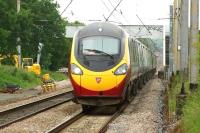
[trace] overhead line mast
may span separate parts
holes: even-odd
[[[192,90],[197,89],[198,85],[199,68],[199,45],[198,47],[199,37],[198,35],[199,29],[198,30],[199,24],[199,0],[191,0],[191,7],[190,11],[191,15],[190,23],[191,27],[190,36],[190,44],[189,48],[190,52],[189,51],[190,59],[190,75],[189,73],[190,81],[190,89]]]

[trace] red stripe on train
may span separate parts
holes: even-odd
[[[76,96],[112,96],[121,97],[124,87],[125,89],[126,78],[115,87],[110,89],[106,91],[92,91],[86,88],[82,87],[75,82],[71,76],[70,74],[70,79]]]

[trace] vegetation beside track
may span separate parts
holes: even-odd
[[[41,84],[41,79],[38,77],[33,73],[28,72],[22,69],[19,69],[12,66],[0,66],[0,89],[1,89],[5,88],[7,84],[14,84],[18,85],[22,88],[25,89],[34,87]],[[45,71],[41,72],[44,74],[45,73],[49,73],[52,79],[58,81],[66,79],[66,76],[63,74],[55,72],[53,72],[45,70]]]
[[[171,86],[168,91],[168,100],[169,114],[170,120],[173,121],[174,117],[175,119],[176,107],[176,97],[181,91],[181,79],[180,75],[175,75],[177,76],[174,76],[172,81]],[[186,81],[185,86],[185,90],[188,95],[189,93],[189,83],[190,82]]]
[[[183,111],[182,126],[184,132],[187,133],[199,133],[200,131],[200,73],[198,73],[199,74],[198,79],[198,86],[197,90],[190,95],[189,95],[187,99],[184,108],[183,106]],[[196,49],[197,47],[199,55],[196,55],[198,60],[198,63],[200,63],[200,42],[199,42],[196,45]],[[199,35],[199,41],[200,39],[200,33]],[[198,67],[199,71],[200,72],[200,68],[199,69]],[[200,64],[199,65],[200,67]]]
[[[185,133],[199,133],[200,129],[200,101],[199,103],[200,99],[200,88],[199,86],[197,92],[193,92],[195,93],[187,97],[187,99],[184,107],[183,110],[182,126]],[[199,84],[200,86],[200,81]]]
[[[187,97],[184,105],[182,109],[183,113],[183,114],[181,117],[181,122],[175,130],[174,132],[178,132],[189,133],[199,133],[200,129],[200,90],[200,81],[199,79],[198,85],[199,85],[196,91],[195,91],[191,93],[189,89],[189,84],[188,80],[185,84],[185,88],[187,95]],[[171,83],[171,87],[168,91],[168,101],[169,115],[169,119],[171,122],[174,121],[175,117],[176,109],[176,98],[177,94],[179,94],[181,90],[181,77],[177,75],[173,78],[173,82]]]

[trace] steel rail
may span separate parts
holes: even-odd
[[[60,124],[55,127],[54,127],[45,133],[57,133],[61,131],[69,126],[74,123],[74,122],[78,120],[85,115],[83,112],[80,113],[71,118],[67,120],[66,120]]]
[[[72,91],[68,91],[70,92],[67,92],[50,97],[40,100],[36,101],[23,105],[18,106],[11,109],[0,112],[0,129],[5,127],[11,124],[27,118],[42,112],[50,109],[56,106],[60,105],[64,103],[72,100],[73,98],[73,96]],[[36,109],[33,108],[35,107]]]
[[[124,103],[119,109],[119,110],[112,115],[111,118],[106,121],[106,122],[101,128],[98,132],[99,133],[105,133],[107,130],[110,123],[118,117],[129,104],[128,103]]]

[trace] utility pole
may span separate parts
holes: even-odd
[[[18,67],[21,67],[21,45],[19,45],[20,41],[20,37],[17,37],[16,41],[17,45],[18,57]],[[18,0],[17,1],[17,15],[20,11],[20,2],[22,1]]]
[[[188,76],[188,70],[189,66],[188,61],[188,10],[189,6],[188,8],[189,3],[188,0],[182,0],[181,3],[181,10],[180,8],[181,12],[180,31],[180,42],[181,46],[180,53],[180,64],[181,76],[182,84],[182,88],[184,88],[184,83],[186,80]]]
[[[190,17],[191,15],[190,20],[190,29],[191,27],[190,36],[190,76],[189,74],[190,80],[190,88],[191,90],[196,89],[198,84],[197,83],[198,76],[199,72],[198,73],[199,69],[199,63],[198,59],[199,55],[198,51],[199,47],[198,48],[199,43],[198,45],[199,39],[198,34],[199,18],[199,0],[191,0],[191,7],[190,14],[191,12]]]

